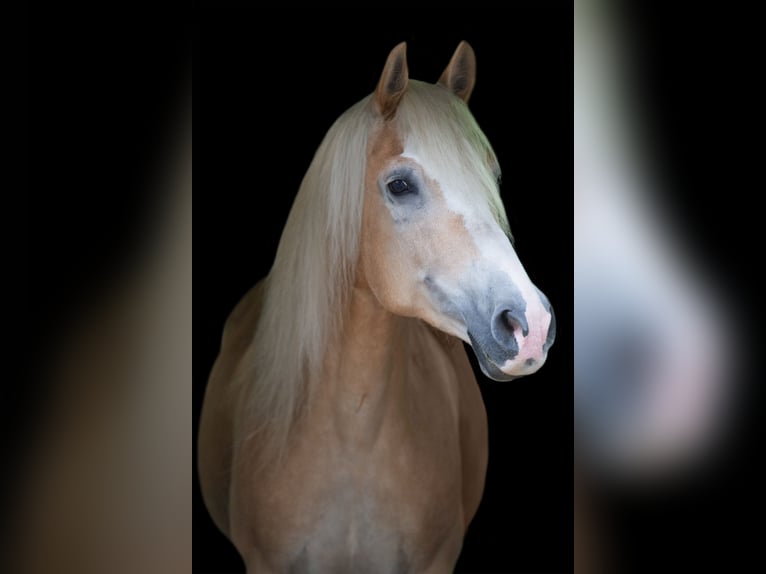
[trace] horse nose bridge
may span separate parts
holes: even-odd
[[[507,241],[507,245],[495,253],[495,257],[490,263],[495,268],[493,284],[498,285],[505,285],[495,293],[495,302],[498,306],[502,305],[508,307],[514,312],[518,309],[525,313],[530,325],[534,321],[530,315],[537,317],[541,315],[541,311],[548,313],[550,308],[550,304],[547,298],[532,281],[513,247]]]

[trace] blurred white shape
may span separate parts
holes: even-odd
[[[662,198],[661,187],[645,164],[633,128],[638,119],[624,110],[616,68],[624,74],[619,46],[593,2],[575,1],[574,88],[575,312],[575,423],[577,447],[593,473],[630,480],[668,476],[695,463],[713,451],[717,440],[722,436],[732,398],[732,373],[737,363],[728,305],[711,285],[715,272],[705,261],[691,255]]]

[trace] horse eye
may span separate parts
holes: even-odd
[[[401,195],[409,192],[410,188],[409,184],[403,179],[397,179],[392,181],[387,184],[388,190],[394,195]]]

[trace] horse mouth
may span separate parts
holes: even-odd
[[[485,376],[496,381],[509,381],[519,377],[504,373],[497,364],[488,354],[483,347],[469,331],[468,335],[471,345],[480,367]]]

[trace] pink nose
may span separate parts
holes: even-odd
[[[548,313],[547,317],[543,318],[530,328],[525,313],[516,311],[508,307],[499,307],[494,314],[492,321],[492,334],[495,341],[507,351],[511,357],[501,367],[502,371],[536,370],[544,361],[548,350],[555,340],[556,328],[555,316],[548,301],[544,299],[544,306]]]

